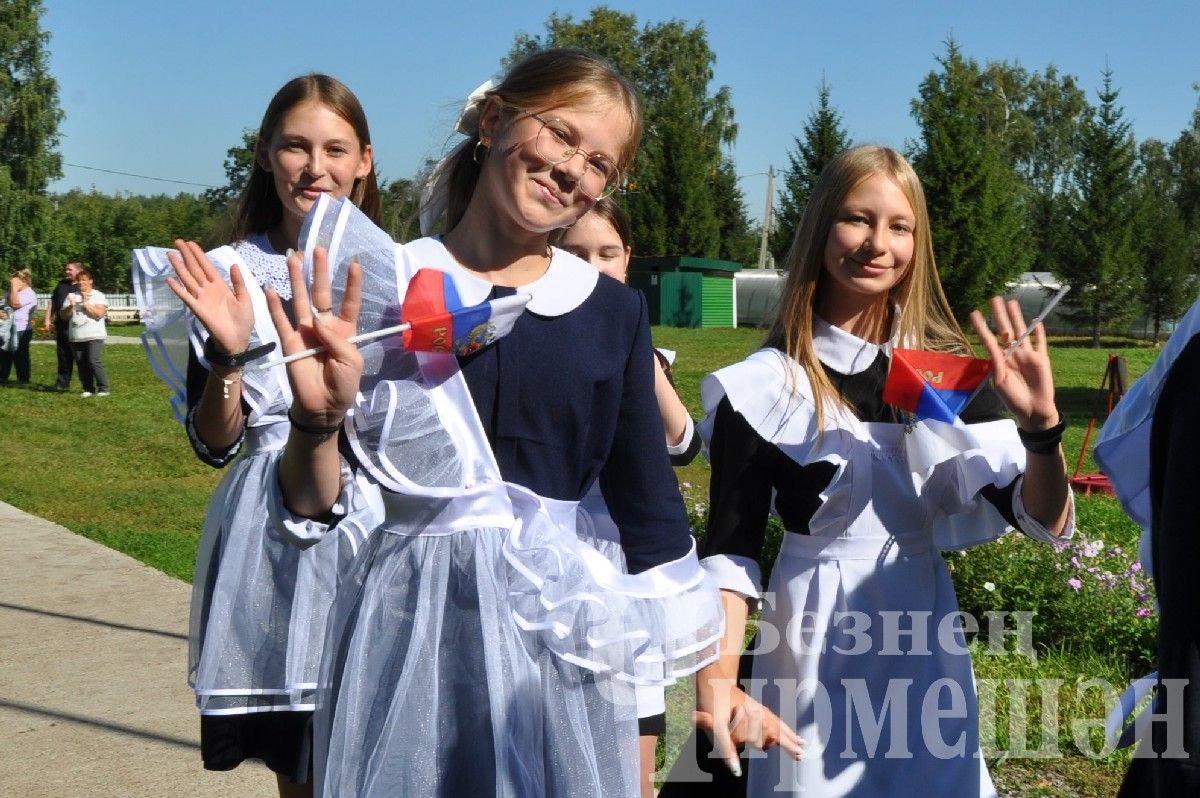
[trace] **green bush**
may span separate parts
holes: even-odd
[[[1054,546],[1035,542],[1019,534],[1010,534],[996,542],[964,552],[945,554],[962,609],[981,620],[988,611],[1032,612],[1033,642],[1036,647],[1084,654],[1093,653],[1112,658],[1141,673],[1154,663],[1157,620],[1150,578],[1137,561],[1138,528],[1125,517],[1115,499],[1083,496],[1077,502],[1077,531],[1074,539]],[[987,626],[981,623],[980,636],[986,638]]]

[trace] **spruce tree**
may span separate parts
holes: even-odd
[[[921,134],[912,159],[924,186],[932,229],[934,250],[941,279],[956,316],[962,320],[1026,268],[1031,258],[1026,242],[1025,187],[1004,155],[1002,140],[988,123],[989,109],[980,90],[986,79],[975,60],[965,58],[954,40],[947,42],[945,55],[937,60],[942,70],[930,73],[920,84],[919,95],[911,104]]]
[[[1015,165],[1030,187],[1029,230],[1033,258],[1030,268],[1035,271],[1056,272],[1071,234],[1064,208],[1064,193],[1068,188],[1077,154],[1080,127],[1089,112],[1086,96],[1073,75],[1061,75],[1053,64],[1042,73],[1034,73],[1030,79],[1021,114],[1029,120],[1029,146],[1016,155]]]
[[[1190,273],[1190,249],[1184,225],[1175,202],[1177,180],[1165,144],[1154,139],[1146,139],[1138,148],[1139,174],[1136,195],[1136,211],[1134,227],[1135,252],[1144,270],[1143,299],[1146,311],[1153,324],[1153,340],[1157,343],[1164,322],[1178,318],[1188,308],[1194,295],[1195,279]]]
[[[830,87],[823,77],[818,87],[818,105],[810,114],[803,128],[803,138],[793,136],[794,148],[787,153],[788,165],[782,172],[782,183],[775,215],[775,228],[771,232],[770,247],[778,264],[782,264],[816,182],[826,165],[851,144],[850,137],[841,125],[841,116],[830,102]]]
[[[1112,86],[1112,72],[1106,68],[1098,98],[1100,102],[1082,128],[1078,161],[1075,170],[1070,216],[1073,236],[1067,245],[1067,256],[1061,261],[1058,274],[1073,289],[1064,300],[1064,315],[1087,328],[1091,334],[1093,346],[1098,347],[1101,330],[1118,329],[1139,312],[1143,286],[1143,274],[1134,246],[1135,179],[1134,172],[1135,146],[1129,123],[1124,120],[1124,109],[1117,104],[1119,91]]]
[[[1200,99],[1198,99],[1190,127],[1184,130],[1170,148],[1170,156],[1177,178],[1174,198],[1189,242],[1190,258],[1190,267],[1194,273],[1200,274]],[[1200,91],[1200,82],[1193,87]]]

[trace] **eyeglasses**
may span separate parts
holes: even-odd
[[[555,165],[567,162],[579,154],[583,155],[585,166],[578,183],[581,192],[594,201],[610,196],[620,187],[621,175],[617,165],[605,155],[589,153],[571,141],[575,134],[565,122],[557,118],[546,119],[535,113],[515,105],[505,104],[541,124],[535,137],[535,149],[538,155],[549,164]]]

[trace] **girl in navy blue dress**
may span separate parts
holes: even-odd
[[[653,389],[653,360],[644,298],[569,253],[550,247],[549,237],[617,188],[633,160],[642,125],[635,91],[606,61],[584,51],[558,49],[535,54],[513,66],[500,85],[475,95],[458,127],[468,136],[437,172],[425,218],[444,218],[445,233],[396,248],[365,246],[364,267],[350,266],[340,303],[334,291],[348,256],[314,253],[310,302],[298,259],[291,264],[298,325],[290,323],[276,302],[274,317],[287,353],[319,342],[329,352],[289,364],[293,429],[278,471],[285,525],[311,536],[337,517],[347,472],[335,438],[344,425],[353,457],[385,489],[386,519],[339,589],[324,667],[316,739],[318,777],[325,795],[629,796],[637,793],[637,729],[632,687],[665,683],[711,659],[721,627],[720,605],[700,570],[666,447]],[[412,353],[388,343],[358,351],[345,337],[388,316],[376,303],[402,302],[418,269],[438,269],[465,306],[518,293],[531,298],[509,335],[471,354]],[[598,479],[613,516],[629,574],[577,538],[578,501]],[[311,218],[310,226],[329,231],[330,253],[361,249],[345,242],[371,239],[350,213],[346,223]]]

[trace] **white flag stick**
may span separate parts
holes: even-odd
[[[373,340],[411,329],[412,324],[407,322],[385,328],[352,336],[346,340],[350,343],[359,343]],[[278,366],[287,364],[326,351],[324,346],[319,346],[294,353],[283,358],[262,363],[256,367],[260,370],[266,370]]]
[[[1026,330],[1011,343],[1006,347],[1005,354],[1015,349],[1030,336],[1038,324],[1042,323],[1048,316],[1049,314],[1070,290],[1070,286],[1063,286],[1053,297],[1043,309],[1027,326]]]
[[[1063,286],[1051,299],[1043,309],[1027,326],[1026,330],[1004,349],[1003,353],[1006,357],[1031,335],[1037,325],[1043,322],[1054,308],[1070,290],[1070,286]],[[982,391],[988,383],[989,378],[985,378],[970,395],[963,406],[964,410]]]

